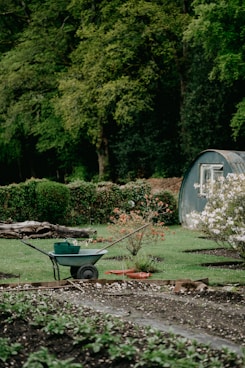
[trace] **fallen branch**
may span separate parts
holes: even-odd
[[[0,238],[16,239],[31,238],[33,239],[38,238],[88,238],[91,236],[96,234],[96,231],[88,228],[86,229],[69,227],[57,225],[52,224],[47,222],[29,221],[23,221],[25,222],[11,223],[0,223]]]

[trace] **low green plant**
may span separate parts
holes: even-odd
[[[72,325],[72,323],[69,315],[65,314],[66,315],[62,315],[56,314],[57,315],[53,315],[51,320],[47,322],[47,324],[43,327],[43,331],[49,334],[63,335]]]
[[[128,268],[134,268],[136,272],[141,272],[154,273],[158,271],[157,265],[157,261],[155,257],[150,255],[148,255],[144,252],[145,253],[141,252],[135,256],[130,258],[130,260],[128,263]]]
[[[89,342],[93,341],[93,337],[96,333],[96,327],[93,322],[91,318],[85,318],[82,320],[81,320],[78,318],[77,318],[73,328],[74,338],[74,344],[79,344],[83,342]]]
[[[11,343],[9,338],[1,338],[0,336],[0,359],[2,362],[6,362],[12,354],[13,355],[17,355],[20,350],[21,350],[22,346],[21,344],[17,343]]]
[[[136,357],[140,352],[138,347],[136,346],[137,340],[128,338],[124,343],[118,344],[111,344],[109,347],[108,352],[111,360],[114,361],[127,361],[129,362],[135,359],[135,355]]]
[[[78,363],[73,363],[73,358],[71,358],[64,360],[58,360],[54,355],[49,353],[48,349],[45,347],[41,347],[39,351],[30,354],[26,362],[24,363],[23,368],[44,368],[42,367],[51,368],[83,368],[83,365]]]
[[[5,296],[4,302],[0,304],[0,309],[2,314],[6,316],[5,321],[9,323],[11,323],[16,319],[25,319],[27,315],[29,315],[30,311],[30,307],[29,303],[24,303],[23,300],[25,299],[22,294],[18,294],[18,298],[14,298],[14,296],[7,298],[8,294],[4,294]]]
[[[120,344],[121,340],[121,338],[117,333],[116,335],[114,330],[115,324],[115,320],[113,321],[109,315],[109,320],[106,321],[103,325],[103,330],[99,333],[95,333],[94,337],[94,341],[90,343],[85,345],[84,347],[90,349],[95,353],[99,353],[102,350],[107,349],[111,346],[113,345]]]

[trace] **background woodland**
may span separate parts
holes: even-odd
[[[244,150],[245,122],[245,9],[243,0],[153,0],[149,1],[141,0],[0,0],[0,185],[23,181],[31,177],[49,179],[66,183],[78,177],[84,180],[110,180],[120,184],[137,178],[162,177],[180,177],[198,153],[207,148]]]

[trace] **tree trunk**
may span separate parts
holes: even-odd
[[[92,235],[96,234],[96,230],[88,229],[74,228],[51,224],[47,222],[25,221],[26,222],[12,223],[0,223],[0,238],[16,239],[31,238],[88,238]]]
[[[100,138],[98,139],[97,146],[98,163],[99,169],[99,180],[106,180],[108,179],[107,174],[108,176],[109,166],[109,156],[108,145],[108,141],[107,137],[104,136],[104,132],[102,127]]]

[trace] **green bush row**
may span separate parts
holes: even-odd
[[[5,222],[9,221],[20,222],[28,220],[45,221],[67,225],[98,224],[104,224],[109,222],[114,208],[119,208],[126,211],[131,209],[143,211],[145,206],[150,204],[145,202],[147,197],[153,203],[160,199],[164,204],[164,211],[162,219],[167,225],[177,223],[177,202],[173,194],[165,191],[151,196],[151,188],[144,179],[128,183],[122,186],[109,182],[101,182],[96,184],[91,182],[79,181],[74,182],[67,185],[43,179],[30,179],[23,183],[4,186],[0,187],[0,221]]]

